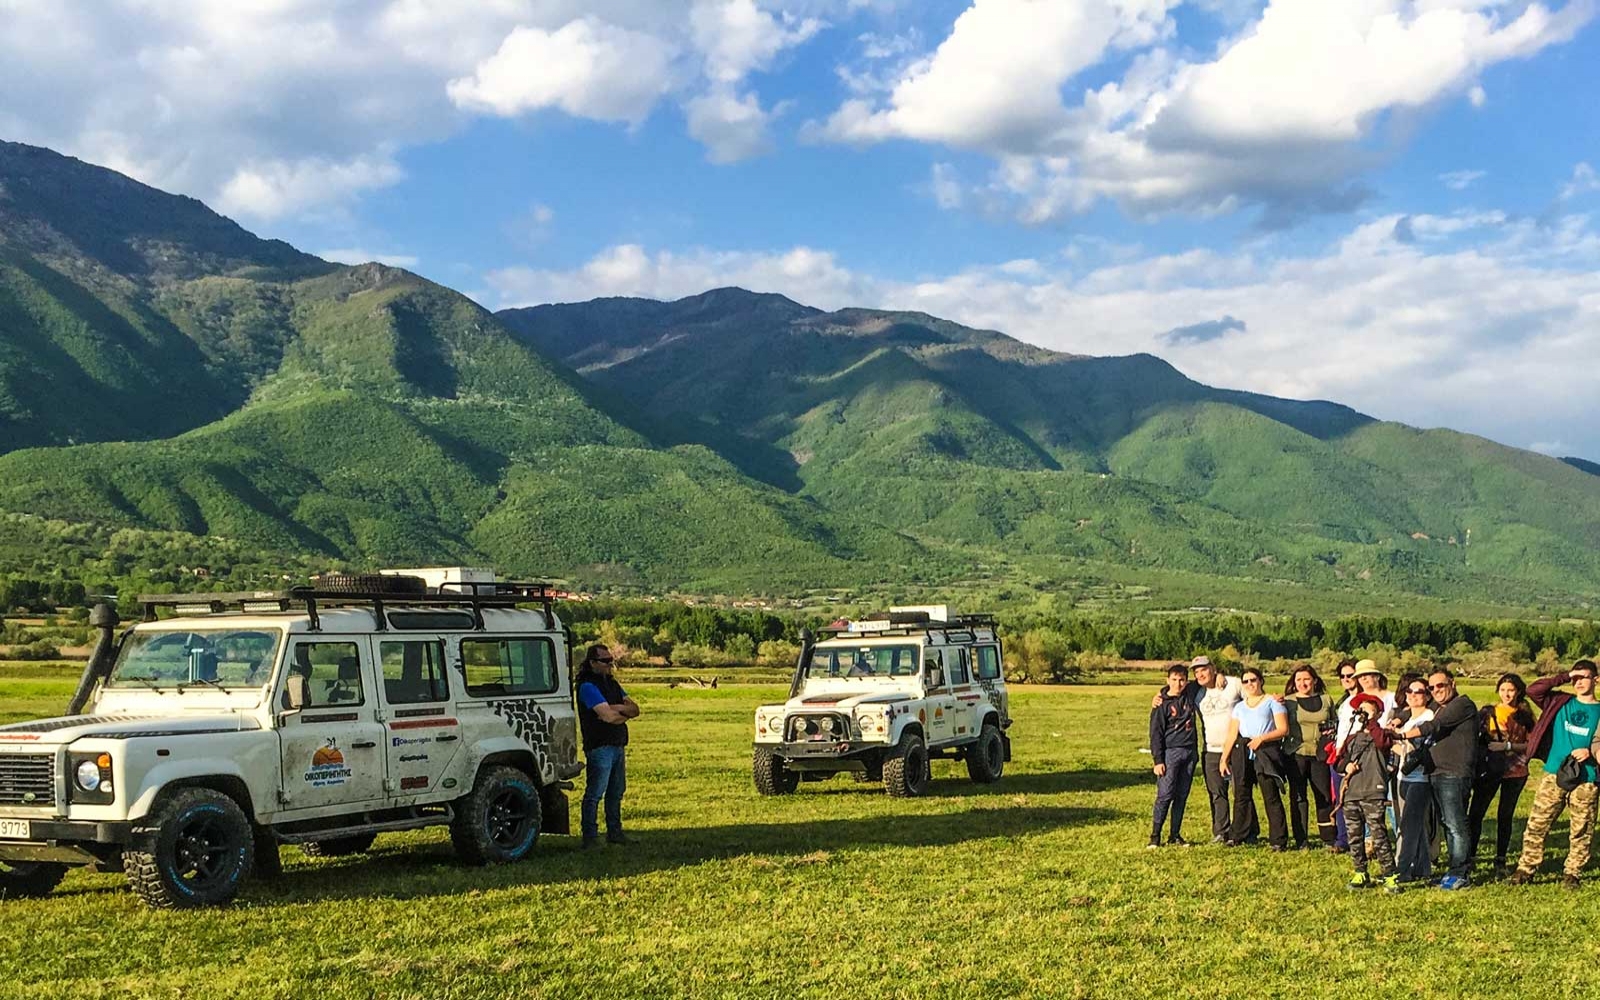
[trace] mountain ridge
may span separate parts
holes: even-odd
[[[0,145],[0,513],[121,531],[225,538],[267,550],[362,565],[468,560],[595,584],[755,592],[837,586],[934,587],[1006,577],[1063,587],[1086,567],[1260,581],[1263,586],[1476,599],[1515,591],[1521,604],[1587,601],[1600,590],[1600,478],[1579,467],[1459,434],[1389,425],[1331,401],[1297,401],[1201,385],[1155,355],[1069,356],[918,312],[814,308],[780,295],[724,287],[672,302],[622,297],[491,313],[459,293],[397,267],[335,264],[253,235],[201,205],[46,150]]]

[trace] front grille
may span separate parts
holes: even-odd
[[[834,713],[798,716],[790,719],[787,739],[792,742],[827,741],[850,740],[852,731],[847,716]]]
[[[54,754],[28,754],[0,754],[0,806],[54,806]]]

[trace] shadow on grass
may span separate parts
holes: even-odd
[[[881,848],[949,846],[977,840],[1045,834],[1059,827],[1101,823],[1122,819],[1122,813],[1103,808],[1009,806],[1001,808],[973,808],[954,813],[727,825],[649,831],[635,836],[637,843],[583,850],[577,837],[544,837],[532,858],[514,865],[484,869],[461,866],[445,844],[420,845],[392,853],[383,852],[339,862],[292,866],[274,880],[257,882],[245,893],[246,900],[257,905],[362,898],[410,899],[530,885],[550,885],[686,869],[709,862],[749,856],[771,866],[825,863],[826,852]]]

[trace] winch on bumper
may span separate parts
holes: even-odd
[[[868,759],[882,754],[886,748],[885,743],[846,739],[793,742],[774,744],[758,744],[784,759],[793,770],[800,771],[814,769],[836,771],[841,769],[837,764],[859,758],[862,770],[867,770]]]

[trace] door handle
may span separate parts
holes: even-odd
[[[354,749],[370,749],[376,746],[376,742],[367,741],[353,742],[350,746]]]
[[[442,736],[436,737],[435,742],[440,743],[452,742],[458,740],[460,736],[454,735],[446,735]]]

